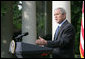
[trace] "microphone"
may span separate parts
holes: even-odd
[[[19,35],[16,37],[14,38],[16,39],[23,38],[21,37],[25,36],[29,34],[28,32],[24,33],[23,33]]]

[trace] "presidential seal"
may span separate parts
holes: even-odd
[[[13,39],[10,44],[10,51],[13,55],[15,51],[15,41]]]

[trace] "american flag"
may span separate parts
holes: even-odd
[[[82,17],[81,22],[81,26],[80,39],[80,54],[81,58],[84,58],[84,2],[83,0],[82,11]]]

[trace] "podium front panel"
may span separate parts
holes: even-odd
[[[20,55],[24,58],[32,58],[30,57],[35,58],[40,57],[42,53],[51,53],[52,52],[52,48],[44,47],[43,47],[36,45],[31,44],[22,42],[17,42],[16,45],[16,51],[15,52],[17,56],[21,56]]]

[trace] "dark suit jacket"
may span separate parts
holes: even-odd
[[[62,25],[60,28],[59,33],[58,31],[58,35],[56,39],[57,40],[51,41],[47,41],[47,45],[45,46],[53,48],[53,52],[51,53],[53,53],[53,57],[56,58],[74,58],[74,47],[75,35],[75,31],[73,26],[71,25],[73,24],[71,24],[66,20]]]

